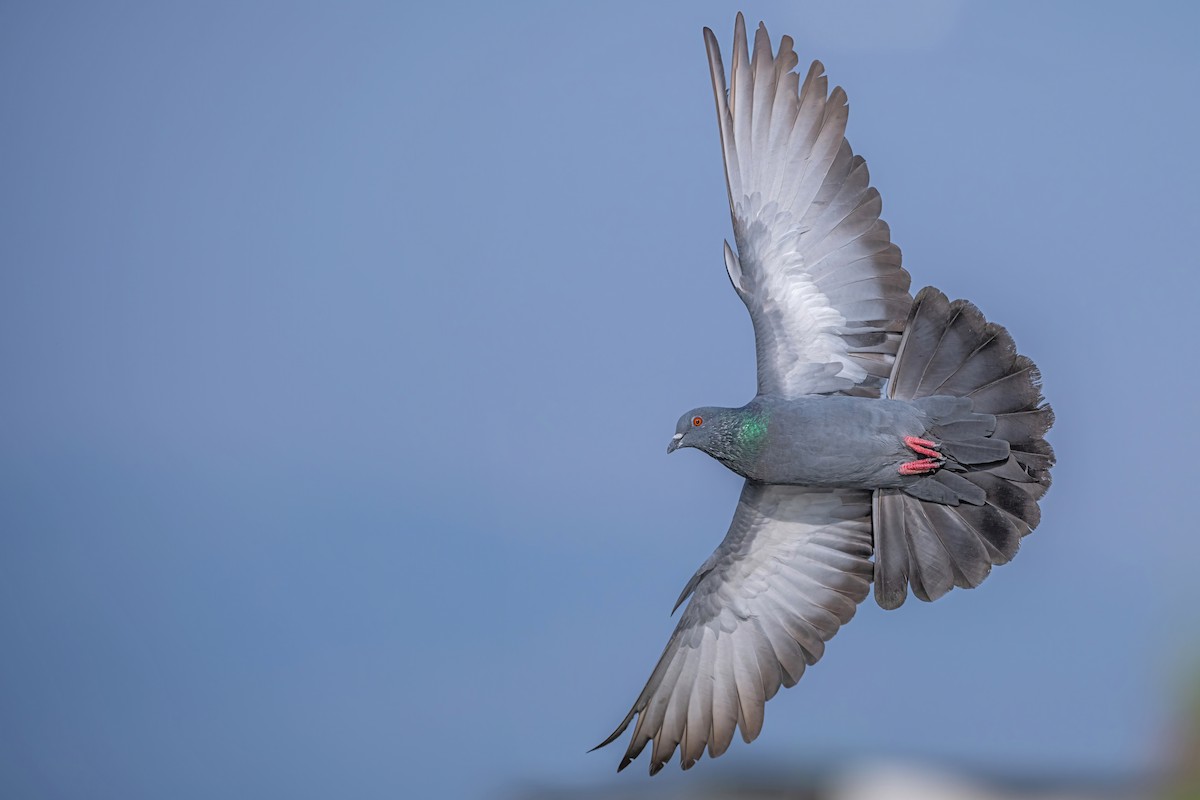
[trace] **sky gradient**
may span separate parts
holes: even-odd
[[[0,795],[12,797],[489,797],[526,785],[591,786],[613,781],[619,749],[586,754],[625,715],[667,638],[677,592],[725,533],[741,481],[698,453],[664,454],[678,414],[700,404],[741,405],[754,391],[752,328],[724,273],[720,243],[731,233],[701,27],[711,26],[728,53],[737,5],[647,4],[6,4],[0,10]],[[1060,458],[1038,531],[978,589],[884,613],[869,599],[800,684],[770,702],[761,739],[669,780],[683,786],[724,769],[899,752],[1007,769],[1148,770],[1169,742],[1175,689],[1200,645],[1195,586],[1200,532],[1186,499],[1195,493],[1197,201],[1200,63],[1196,6],[1119,4],[915,2],[754,3],[740,9],[795,41],[802,65],[818,57],[850,97],[849,141],[866,159],[912,280],[973,301],[1038,363],[1059,420],[1049,436]],[[647,781],[640,761],[620,781]]]

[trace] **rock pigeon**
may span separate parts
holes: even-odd
[[[1044,437],[1054,418],[1041,393],[1038,369],[1018,352],[1005,328],[986,320],[976,307],[927,286],[914,298],[865,164],[844,138],[848,109],[843,89],[829,90],[822,63],[814,62],[801,82],[791,37],[783,36],[775,53],[761,23],[750,52],[742,15],[737,15],[729,87],[715,35],[704,29],[737,251],[725,243],[724,258],[729,278],[750,313],[756,338],[758,394],[742,408],[698,407],[681,416],[667,450],[696,447],[746,479],[727,537],[686,584],[674,608],[691,598],[647,683],[605,747],[637,720],[620,771],[652,743],[650,774],[656,774],[679,748],[682,769],[726,751],[737,727],[746,743],[759,736],[767,699],[797,682],[870,591],[886,610],[900,607],[909,591],[925,602],[981,583],[994,565],[1007,563],[1039,520],[1038,501],[1048,489],[1054,456]]]

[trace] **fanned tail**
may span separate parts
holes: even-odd
[[[931,429],[947,459],[945,467],[904,489],[877,489],[874,496],[875,596],[881,608],[898,608],[906,599],[908,585],[919,599],[931,602],[955,587],[973,588],[985,579],[994,565],[1007,563],[1016,554],[1021,538],[1036,527],[1040,519],[1038,501],[1050,487],[1054,453],[1044,436],[1053,423],[1053,411],[1041,395],[1039,371],[1031,360],[1017,352],[1011,337],[1003,327],[987,321],[975,306],[963,300],[949,301],[939,290],[926,286],[915,299],[889,380],[888,397],[914,402],[936,422]]]

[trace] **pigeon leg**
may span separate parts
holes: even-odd
[[[906,446],[917,454],[927,457],[903,463],[899,468],[900,475],[914,475],[934,472],[944,464],[945,459],[939,451],[940,445],[933,441],[913,436],[904,436],[903,441]]]
[[[937,451],[941,447],[935,442],[913,436],[906,436],[903,440],[906,446],[918,454],[939,459],[943,456]]]
[[[933,472],[940,468],[944,462],[942,458],[926,458],[901,464],[898,472],[902,475],[913,475],[929,473]]]

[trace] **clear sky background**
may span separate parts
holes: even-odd
[[[737,4],[24,3],[0,6],[0,793],[24,798],[485,797],[527,785],[590,786],[614,782],[618,748],[586,754],[625,715],[674,625],[667,613],[682,585],[725,533],[741,481],[698,453],[664,454],[677,415],[698,404],[742,404],[754,391],[752,328],[724,273],[720,246],[730,227],[701,28],[711,25],[728,52]],[[885,613],[868,600],[800,684],[770,702],[762,738],[688,772],[656,778],[684,786],[727,770],[882,754],[917,755],[1004,770],[1149,770],[1170,742],[1174,693],[1200,642],[1196,589],[1197,337],[1200,17],[1194,4],[1190,3],[749,2],[746,16],[795,37],[803,65],[818,56],[851,97],[850,142],[866,159],[913,280],[974,301],[1043,367],[1059,463],[1040,529],[979,589]],[[641,761],[618,780],[636,787],[647,781]]]

